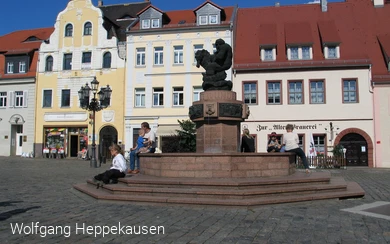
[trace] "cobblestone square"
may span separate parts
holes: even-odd
[[[60,160],[36,158],[32,159],[15,157],[0,157],[0,168],[3,176],[0,180],[0,243],[189,243],[193,244],[204,243],[350,243],[390,243],[390,224],[388,220],[346,212],[339,210],[379,201],[390,201],[390,169],[352,168],[345,170],[331,170],[332,175],[343,176],[346,180],[358,182],[367,193],[362,199],[332,200],[261,206],[250,208],[199,206],[164,205],[119,202],[100,202],[73,189],[73,184],[82,182],[110,166],[102,164],[102,168],[90,168],[89,161],[68,159]],[[133,228],[133,233],[119,232],[107,234],[98,233],[94,230],[89,232],[80,226],[115,228],[119,225]],[[139,226],[163,226],[164,234],[136,234]],[[13,234],[11,226],[17,225],[25,224],[21,234]],[[49,233],[49,226],[57,227],[57,234]],[[37,229],[38,233],[26,233]]]

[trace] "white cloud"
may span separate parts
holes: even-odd
[[[308,4],[320,4],[320,0],[315,0],[313,1],[306,3]]]

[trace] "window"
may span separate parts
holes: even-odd
[[[316,148],[317,155],[320,154],[325,154],[325,147],[326,149],[325,140],[326,142],[325,137],[326,139],[325,135],[313,135],[314,144],[315,150]]]
[[[349,79],[347,80],[343,80],[343,102],[346,103],[358,103],[357,82],[355,79]]]
[[[104,52],[103,59],[103,68],[111,68],[111,54],[110,52],[106,52],[105,54]]]
[[[135,91],[135,107],[145,107],[145,89],[143,88],[136,88]]]
[[[159,22],[160,22],[159,19],[152,19],[152,28],[159,28],[160,27]]]
[[[88,23],[85,23],[84,28],[84,35],[91,35],[92,33],[92,24],[90,22],[86,22]]]
[[[257,104],[257,82],[246,82],[243,84],[244,96],[244,103],[247,104]]]
[[[52,56],[48,56],[46,59],[45,70],[46,72],[50,72],[53,71],[53,58]]]
[[[267,82],[267,97],[268,103],[266,104],[281,104],[281,83],[279,82]]]
[[[299,48],[297,47],[290,47],[290,60],[298,60],[299,58],[299,54],[298,52]]]
[[[154,52],[154,64],[157,65],[163,65],[163,47],[155,47]]]
[[[83,64],[90,63],[91,63],[91,54],[92,56],[91,52],[83,52],[82,55],[82,62]]]
[[[194,47],[194,63],[197,63],[197,61],[195,57],[196,52],[200,50],[203,50],[203,44],[195,44]]]
[[[70,53],[71,54],[67,53],[69,54],[64,54],[63,66],[63,70],[71,70],[72,68],[72,54]]]
[[[148,19],[144,19],[146,20],[142,20],[142,29],[149,29],[150,27],[150,20]]]
[[[193,90],[193,101],[196,102],[194,101],[199,101],[200,99],[200,93],[204,91],[203,90],[202,87],[194,87]]]
[[[145,64],[145,48],[137,48],[136,51],[136,65],[139,66],[144,66]]]
[[[273,61],[274,59],[273,48],[267,48],[262,50],[264,50],[264,55],[263,60],[268,61]]]
[[[163,92],[163,88],[154,88],[153,91],[153,106],[163,106],[163,98],[164,94]]]
[[[337,58],[337,53],[336,46],[329,46],[327,47],[328,51],[328,58]]]
[[[310,56],[311,58],[310,47],[308,46],[303,46],[302,49],[302,59],[311,59]]]
[[[19,64],[19,73],[25,73],[26,71],[26,62],[24,61],[20,61]]]
[[[73,28],[72,24],[67,24],[65,28],[65,37],[72,37],[73,35]]]
[[[325,102],[325,88],[323,79],[318,81],[310,81],[310,103],[315,104],[324,104]]]
[[[184,96],[183,87],[176,87],[178,88],[173,88],[173,105],[176,106],[180,106],[184,105]]]
[[[8,62],[7,65],[7,73],[9,74],[13,73],[14,69],[14,65],[13,62]]]
[[[218,15],[210,15],[209,18],[209,23],[212,24],[218,24]]]
[[[61,103],[61,107],[70,107],[70,90],[68,89],[64,89],[66,90],[62,90]]]
[[[15,107],[23,107],[24,94],[23,91],[16,91],[15,94]]]
[[[199,24],[202,25],[207,25],[208,23],[208,16],[199,16]]]
[[[303,81],[289,81],[289,104],[303,104],[303,87],[302,85]]]
[[[7,106],[7,92],[0,92],[0,107],[4,107],[3,108]]]
[[[183,46],[174,46],[174,64],[183,64]]]
[[[43,103],[42,107],[44,108],[48,108],[52,107],[52,90],[44,90],[43,93]]]
[[[304,144],[304,134],[298,134],[299,143],[298,144],[300,148],[304,151],[305,151]]]

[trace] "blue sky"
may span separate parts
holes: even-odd
[[[17,30],[29,29],[47,27],[53,27],[58,13],[65,8],[69,0],[1,0],[0,17],[0,36]],[[302,4],[307,3],[310,1],[320,1],[318,0],[213,0],[214,3],[221,6],[230,6],[237,5],[241,8],[263,6],[273,6],[276,2],[280,2],[281,5]],[[194,9],[206,0],[151,0],[152,4],[163,11],[185,9]],[[139,2],[144,0],[103,0],[104,4],[105,5],[134,2]],[[328,0],[328,2],[335,2],[342,1],[344,0]],[[93,0],[93,4],[97,5],[97,0]]]

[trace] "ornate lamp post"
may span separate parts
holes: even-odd
[[[91,88],[87,84],[81,88],[78,92],[80,103],[80,107],[85,110],[93,112],[93,120],[92,127],[93,125],[92,138],[92,155],[91,159],[90,166],[96,168],[98,167],[96,157],[95,131],[95,113],[99,111],[108,107],[110,103],[110,99],[112,91],[108,86],[103,88],[98,92],[99,83],[95,76],[94,79],[91,83]],[[93,97],[90,101],[90,94],[91,90],[93,94]],[[96,93],[98,96],[100,100],[96,99]]]

